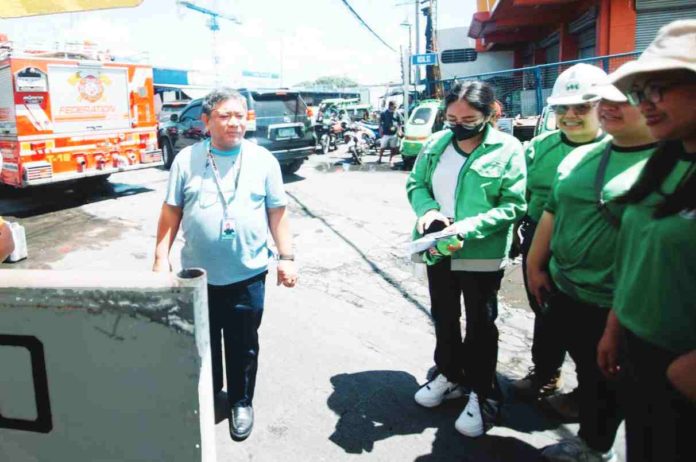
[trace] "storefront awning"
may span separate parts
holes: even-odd
[[[468,34],[470,38],[481,39],[485,47],[489,49],[495,46],[502,46],[538,40],[547,35],[552,28],[575,17],[588,7],[588,2],[584,0],[498,0],[490,12],[478,12],[473,15]]]
[[[143,0],[2,0],[0,3],[0,18],[7,19],[28,16],[62,13],[103,9],[131,7],[135,7],[141,4]]]

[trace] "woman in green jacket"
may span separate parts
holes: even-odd
[[[629,100],[641,108],[653,136],[662,142],[634,186],[621,199],[628,205],[623,216],[615,257],[616,287],[611,311],[597,353],[599,366],[607,376],[614,377],[619,373],[625,381],[627,462],[696,461],[696,448],[693,438],[696,421],[696,63],[693,55],[696,44],[696,19],[673,22],[664,27],[638,60],[623,66],[613,76],[614,84],[628,93]],[[622,342],[625,348],[622,362],[617,352]]]
[[[497,296],[512,236],[513,225],[524,215],[526,209],[525,194],[526,171],[523,150],[518,140],[493,128],[489,123],[495,98],[493,89],[485,82],[470,81],[455,84],[445,99],[445,112],[449,129],[434,134],[426,143],[407,181],[407,192],[410,203],[418,218],[414,237],[442,228],[458,233],[464,242],[449,248],[450,256],[442,256],[432,249],[426,256],[431,308],[436,334],[435,361],[438,372],[434,379],[419,389],[415,396],[416,402],[425,407],[436,407],[445,399],[462,396],[464,388],[471,389],[468,404],[455,423],[455,427],[460,433],[474,437],[482,435],[492,423],[500,395],[495,379],[498,333],[495,321],[497,314]],[[466,336],[462,342],[460,323],[462,294],[466,318]]]

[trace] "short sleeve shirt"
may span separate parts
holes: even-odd
[[[640,338],[680,355],[696,348],[696,209],[686,209],[663,218],[654,218],[656,207],[663,202],[665,194],[670,194],[690,175],[695,175],[695,160],[679,160],[661,186],[660,191],[652,194],[639,203],[629,205],[625,211],[619,236],[616,257],[616,290],[614,298],[614,311],[621,324]]]
[[[619,231],[598,208],[599,201],[595,186],[601,160],[607,148],[611,149],[602,184],[601,195],[606,204],[606,210],[617,219],[621,218],[623,207],[611,202],[630,188],[636,181],[654,150],[654,145],[626,148],[613,146],[608,136],[605,141],[587,146],[580,147],[570,153],[560,165],[545,209],[554,214],[554,226],[551,247],[550,274],[555,284],[563,291],[586,303],[606,307],[611,306],[615,283],[613,276],[614,256]]]
[[[395,135],[398,127],[401,123],[401,119],[399,114],[394,111],[387,110],[381,113],[380,120],[380,125],[383,131],[384,135]]]
[[[224,204],[215,181],[212,167],[207,157],[207,142],[201,142],[181,151],[174,160],[171,168],[165,203],[184,209],[181,226],[185,243],[182,253],[182,265],[187,268],[200,267],[207,271],[208,283],[212,285],[226,285],[248,279],[266,270],[269,258],[267,209],[281,207],[287,204],[280,167],[277,161],[269,151],[244,139],[239,156],[215,156],[215,162],[219,170],[223,194],[227,203]],[[234,238],[229,240],[220,239],[225,206],[228,215],[234,222]],[[237,168],[239,168],[239,181],[235,192]]]
[[[587,144],[574,143],[567,139],[560,130],[539,135],[531,140],[526,150],[525,154],[527,165],[527,186],[528,216],[538,222],[542,214],[554,179],[559,165],[568,154],[577,147],[594,143],[602,139],[604,135]]]

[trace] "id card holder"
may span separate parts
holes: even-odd
[[[231,218],[222,218],[221,227],[221,231],[220,235],[222,240],[233,240],[235,237],[235,221]]]

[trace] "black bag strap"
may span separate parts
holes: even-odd
[[[620,218],[611,212],[611,211],[608,207],[608,203],[604,200],[603,193],[604,181],[611,155],[612,149],[612,145],[610,141],[604,150],[598,167],[594,185],[596,200],[597,198],[597,208],[600,213],[613,227],[618,228],[620,227]]]

